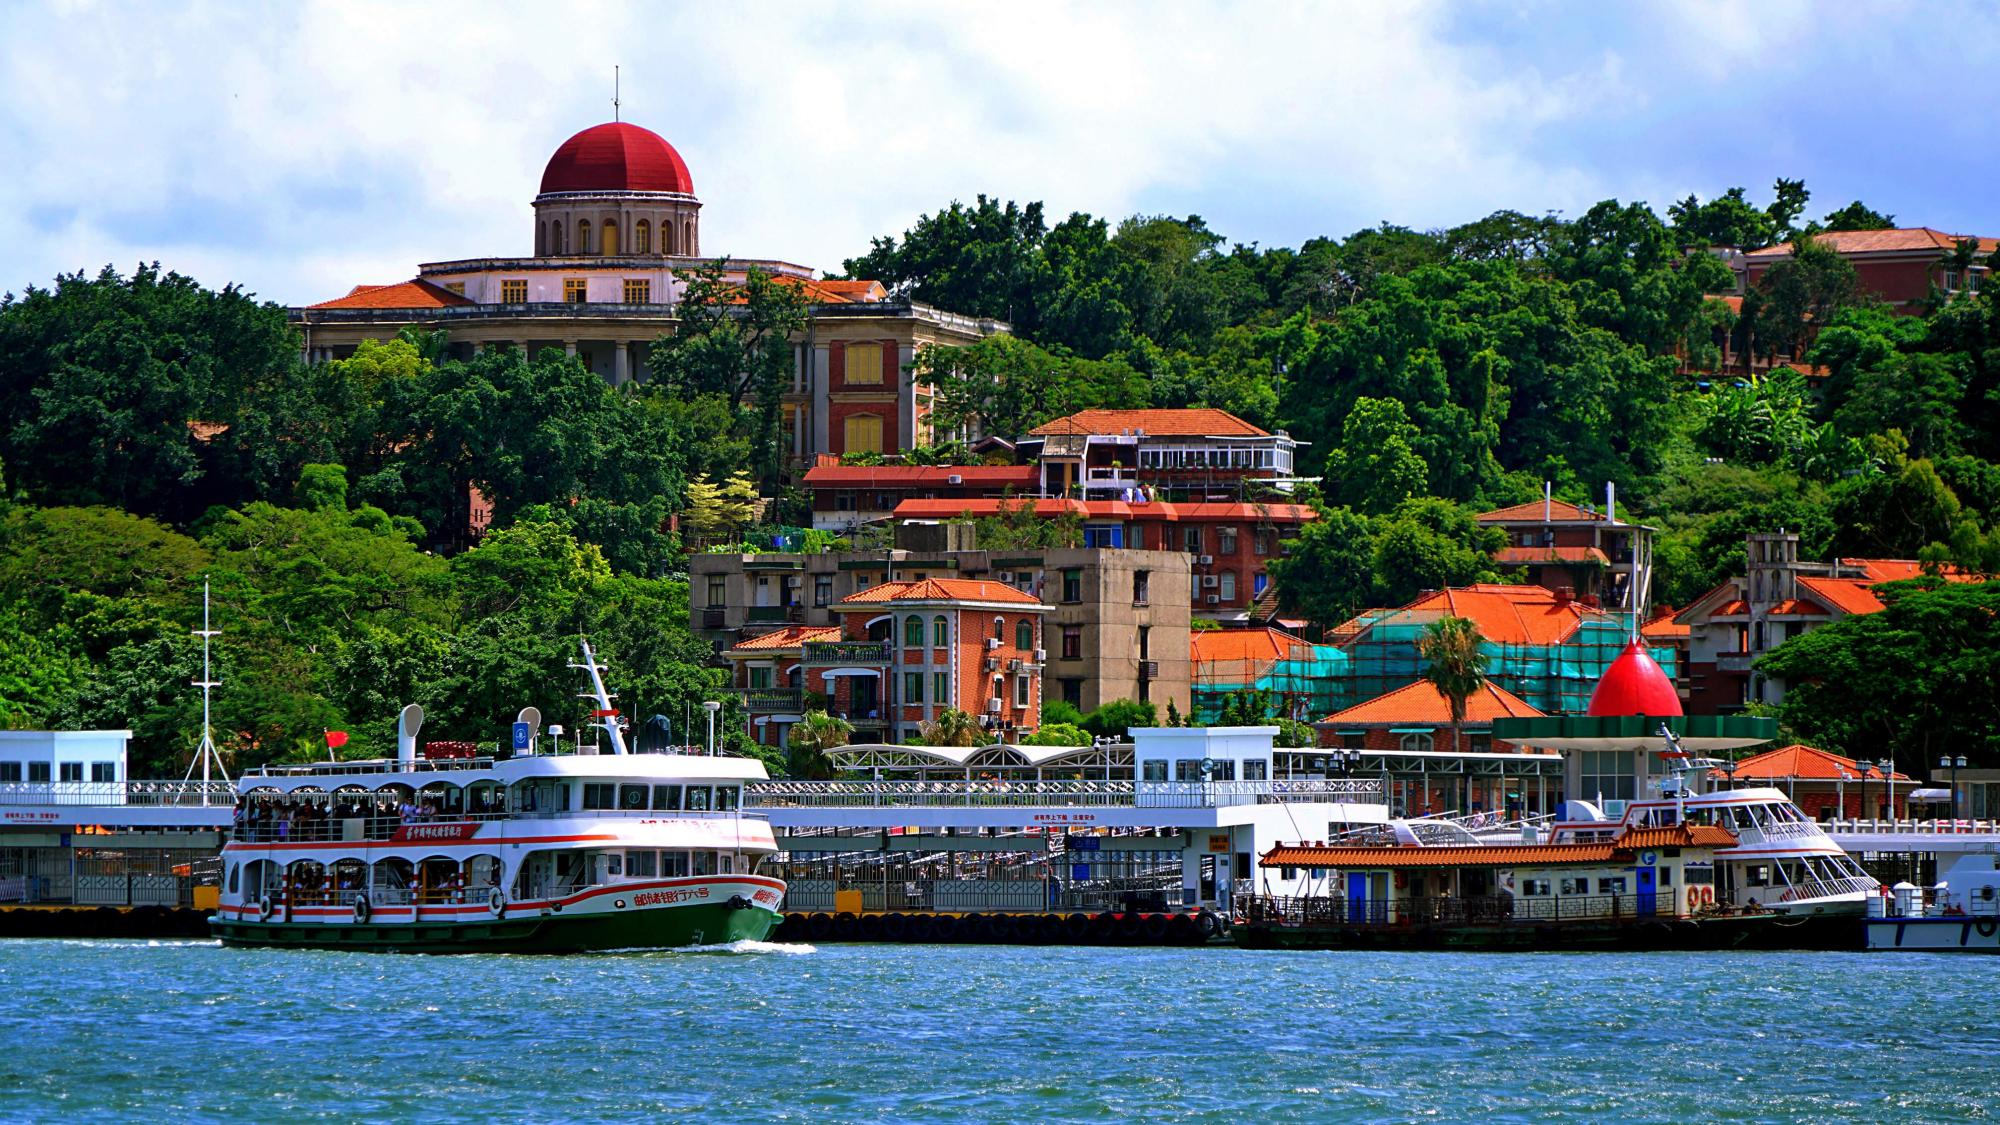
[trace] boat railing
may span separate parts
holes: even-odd
[[[1586,920],[1649,920],[1674,913],[1671,894],[1657,895],[1651,910],[1641,914],[1637,895],[1626,894],[1523,897],[1504,895],[1398,898],[1397,900],[1353,899],[1336,896],[1287,896],[1244,895],[1238,897],[1237,910],[1247,922],[1264,925],[1378,927],[1447,925],[1456,926],[1506,925],[1527,922],[1560,922]]]
[[[242,779],[258,778],[329,777],[393,773],[459,772],[473,770],[490,770],[497,760],[490,756],[463,758],[419,758],[409,762],[391,759],[344,762],[328,762],[285,764],[267,764],[246,768],[241,774]]]
[[[743,803],[750,808],[975,807],[1102,807],[1201,808],[1262,803],[1380,801],[1381,782],[1373,779],[1328,779],[1291,781],[1169,782],[1067,780],[1049,781],[775,781],[747,784]]]
[[[1754,824],[1737,830],[1740,837],[1746,843],[1783,839],[1814,839],[1823,837],[1824,833],[1818,824],[1810,821],[1768,821]]]
[[[1865,875],[1853,876],[1838,876],[1830,878],[1813,878],[1797,880],[1782,889],[1775,886],[1767,889],[1777,891],[1776,902],[1788,902],[1877,892],[1880,884],[1875,878]],[[1753,889],[1750,897],[1756,897]]]

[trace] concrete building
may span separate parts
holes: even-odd
[[[1140,499],[1236,500],[1246,498],[1246,486],[1254,484],[1284,493],[1290,490],[1299,443],[1282,431],[1273,434],[1221,410],[1210,408],[1172,409],[1088,409],[1041,425],[1020,441],[1020,450],[1039,463],[1041,496],[1131,500]]]
[[[812,554],[703,554],[690,557],[690,610],[693,629],[715,642],[736,668],[736,684],[744,693],[754,730],[792,723],[819,695],[806,678],[807,645],[828,639],[819,631],[843,626],[850,598],[887,583],[939,579],[973,580],[1005,584],[1043,606],[1044,668],[1048,697],[1064,699],[1086,712],[1117,699],[1148,700],[1164,710],[1170,701],[1185,714],[1190,706],[1189,606],[1192,571],[1184,553],[1119,549],[1066,548],[1003,550],[900,549]],[[767,742],[780,745],[778,732],[765,732]]]
[[[822,462],[807,471],[803,481],[812,494],[814,528],[847,533],[865,525],[891,520],[898,506],[907,500],[954,502],[1032,495],[1037,487],[1037,468],[1032,465],[996,465],[942,466],[904,464],[864,466],[839,464],[837,458],[822,456]]]
[[[405,327],[446,331],[457,358],[488,348],[562,349],[614,384],[647,379],[648,345],[673,329],[687,270],[723,262],[725,278],[743,278],[752,267],[800,290],[809,302],[809,326],[793,339],[794,361],[784,420],[794,458],[808,464],[817,453],[894,452],[930,442],[930,392],[916,383],[909,369],[917,347],[962,344],[1007,330],[1000,322],[966,317],[889,295],[877,281],[821,281],[809,267],[777,259],[701,257],[700,203],[685,161],[665,139],[630,123],[614,122],[585,129],[562,144],[548,162],[533,202],[532,255],[475,257],[423,263],[414,279],[389,285],[359,285],[343,296],[290,311],[309,362],[349,356],[363,339],[388,340]]]

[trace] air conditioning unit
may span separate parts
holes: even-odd
[[[1000,714],[1003,710],[1004,705],[1002,699],[998,698],[993,698],[988,700],[987,711],[992,714]]]
[[[1220,596],[1216,594],[1211,594],[1206,596],[1206,604],[1211,605],[1216,605],[1220,604],[1221,600]]]
[[[1001,639],[996,637],[990,637],[986,639],[986,646],[989,651],[1001,648]]]
[[[1034,663],[1039,664],[1047,663],[1047,654],[1045,649],[1038,648],[1033,650],[1032,654]]]
[[[1210,566],[1214,564],[1214,559],[1212,555],[1203,554],[1198,556],[1197,563],[1201,566]]]
[[[1025,665],[1025,661],[1018,658],[1008,660],[1008,671],[1012,673],[1018,673],[1024,670]]]
[[[996,656],[990,656],[985,657],[982,663],[984,671],[989,672],[997,671],[999,666],[999,658]]]
[[[1206,575],[1201,577],[1201,586],[1204,588],[1214,588],[1218,586],[1219,578],[1215,575]]]
[[[1159,678],[1159,662],[1147,660],[1139,662],[1139,674],[1141,678],[1150,680]]]
[[[963,476],[960,474],[950,474],[947,479],[948,484],[953,485],[959,485],[963,484]]]

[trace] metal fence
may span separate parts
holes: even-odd
[[[1271,925],[1298,926],[1411,926],[1438,925],[1471,926],[1583,920],[1646,920],[1674,911],[1671,896],[1663,895],[1655,900],[1656,912],[1639,913],[1636,895],[1596,895],[1519,897],[1507,895],[1409,898],[1394,900],[1244,895],[1236,905],[1247,921]]]
[[[1328,780],[1205,782],[1060,781],[778,781],[748,784],[743,800],[747,808],[818,808],[1085,807],[1204,808],[1264,803],[1382,801],[1382,784],[1376,779],[1336,779]]]
[[[123,782],[37,782],[0,784],[0,805],[81,806],[131,806],[148,807],[230,805],[234,799],[230,782],[127,781]]]

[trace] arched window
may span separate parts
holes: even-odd
[[[641,219],[635,224],[632,250],[636,253],[642,254],[651,253],[651,223],[647,220]]]
[[[548,225],[545,221],[537,224],[535,252],[538,256],[548,254]]]
[[[694,247],[694,229],[692,220],[688,220],[683,223],[682,228],[681,248],[680,253],[684,255],[691,255],[695,252]]]
[[[551,235],[550,254],[561,255],[566,253],[564,238],[564,228],[561,221],[557,220],[552,224]]]
[[[601,244],[601,253],[606,256],[613,256],[619,253],[619,233],[616,221],[606,220],[602,225],[600,238]]]
[[[905,630],[904,643],[906,649],[916,649],[924,646],[924,622],[920,615],[910,615],[905,622]]]
[[[992,622],[992,636],[998,640],[1005,640],[1005,622],[1003,617],[995,616]]]
[[[592,253],[591,232],[591,225],[588,220],[580,220],[577,224],[577,241],[576,249],[579,254],[587,255]]]
[[[939,648],[948,647],[949,628],[948,619],[943,615],[939,615],[934,618],[933,625],[933,646]]]
[[[1024,651],[1035,649],[1033,620],[1024,618],[1016,625],[1015,647]]]
[[[1430,752],[1433,748],[1433,736],[1429,733],[1415,733],[1404,735],[1401,740],[1401,749],[1406,752]]]

